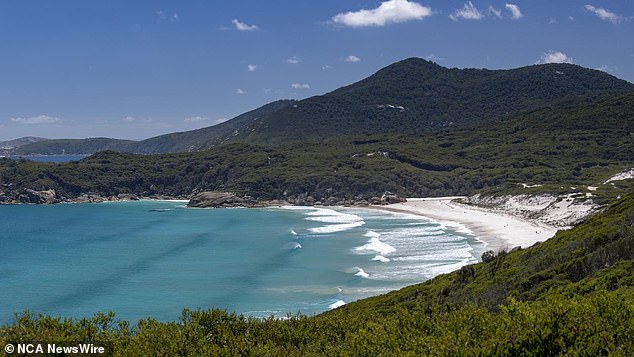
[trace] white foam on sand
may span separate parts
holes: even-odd
[[[457,228],[456,232],[468,234],[466,230],[455,225],[459,224],[467,229],[478,239],[486,243],[488,248],[493,250],[510,249],[517,246],[528,247],[536,243],[550,238],[555,234],[557,229],[551,226],[526,220],[518,217],[462,204],[451,201],[457,197],[440,197],[442,198],[409,199],[405,202],[378,208],[396,212],[400,212],[418,215],[433,219],[440,220],[445,227]],[[398,249],[400,248],[391,242],[389,243]],[[456,222],[450,224],[447,222]]]

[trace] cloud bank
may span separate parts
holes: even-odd
[[[29,125],[48,124],[52,124],[62,122],[62,119],[45,115],[39,115],[34,117],[21,117],[11,118],[10,120],[15,123]]]

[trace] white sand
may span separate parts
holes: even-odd
[[[473,232],[476,238],[486,243],[488,248],[497,251],[504,249],[509,250],[518,246],[526,248],[537,242],[544,241],[552,237],[556,232],[558,228],[540,223],[532,222],[519,217],[457,203],[451,201],[459,197],[441,197],[439,198],[408,198],[407,202],[378,207],[377,208],[395,212],[400,212],[418,215],[441,221],[451,221],[463,224]]]

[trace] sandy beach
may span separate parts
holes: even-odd
[[[503,214],[451,201],[459,197],[440,197],[438,198],[408,198],[407,202],[378,207],[380,209],[423,216],[440,221],[450,221],[460,223],[467,227],[474,233],[476,238],[486,243],[489,249],[496,251],[503,249],[509,250],[518,246],[525,248],[531,246],[537,242],[544,241],[552,237],[557,231],[556,227],[534,222],[508,214]]]

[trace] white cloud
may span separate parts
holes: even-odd
[[[296,56],[293,56],[285,61],[288,63],[291,64],[296,64],[300,63],[300,59]]]
[[[250,72],[256,71],[258,66],[254,64],[249,64],[247,67]]]
[[[344,59],[346,60],[344,61],[352,63],[360,62],[361,60],[362,59],[358,57],[353,55],[350,55]]]
[[[606,9],[602,8],[598,8],[594,6],[590,5],[585,5],[584,7],[586,11],[593,13],[599,17],[602,20],[608,21],[614,23],[612,24],[616,24],[624,20],[623,16],[617,14]]]
[[[522,14],[520,9],[518,5],[514,4],[507,3],[505,6],[511,13],[511,14],[512,19],[519,19],[523,17],[524,15]]]
[[[229,118],[223,117],[221,118],[219,118],[213,121],[214,126],[216,124],[218,124],[229,120]]]
[[[557,51],[552,51],[552,50],[543,54],[539,63],[545,64],[554,63],[573,63],[573,59],[567,55],[561,52]]]
[[[62,121],[62,119],[45,115],[37,115],[39,116],[25,118],[21,117],[11,118],[10,120],[15,123],[30,125],[45,124],[51,124],[58,123]]]
[[[184,119],[184,122],[190,123],[194,123],[201,122],[209,120],[209,118],[208,117],[198,116],[192,116],[194,117],[189,117]]]
[[[557,20],[553,18],[550,18],[548,22],[549,25],[556,24],[557,22]]]
[[[437,64],[437,62],[445,60],[445,59],[434,54],[431,54],[425,57],[425,59],[429,61],[436,62]]]
[[[161,10],[157,10],[156,13],[159,22],[167,21],[171,22],[175,22],[179,21],[179,15],[176,13],[168,14]]]
[[[497,17],[497,18],[501,18],[502,16],[502,11],[499,9],[494,8],[493,6],[489,6],[489,7],[487,10],[488,15],[493,15]]]
[[[308,84],[293,83],[292,85],[291,83],[291,87],[295,89],[310,89],[310,85]]]
[[[137,119],[131,116],[127,116],[121,120],[124,122],[135,122],[136,120]]]
[[[237,89],[236,90],[236,94],[241,95],[243,95],[247,93],[247,92],[239,88]]]
[[[241,22],[237,19],[233,19],[232,22],[236,29],[240,31],[249,31],[258,30],[259,28],[258,26],[254,25],[249,25],[245,23]]]
[[[416,2],[405,0],[390,0],[384,1],[378,7],[373,9],[364,9],[353,12],[340,13],[332,17],[332,22],[351,27],[382,26],[392,23],[399,23],[414,20],[421,20],[432,15],[432,11],[430,7],[423,6]]]
[[[454,21],[458,21],[459,19],[476,20],[482,19],[484,16],[470,1],[467,3],[465,3],[463,8],[455,10],[452,14],[449,15],[449,18]]]

